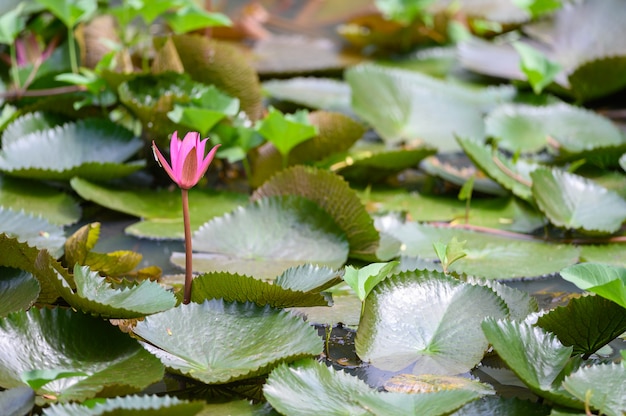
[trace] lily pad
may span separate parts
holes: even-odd
[[[127,164],[121,164],[136,153],[143,145],[142,141],[124,128],[106,120],[88,119],[45,130],[33,132],[4,144],[0,153],[0,168],[9,175],[28,178],[50,180],[68,180],[75,176],[79,176],[100,181],[125,176],[143,167],[145,162],[139,161]],[[89,136],[89,141],[83,138]]]
[[[539,207],[546,215],[553,224],[571,229],[579,229],[609,233],[618,231],[626,218],[626,201],[614,192],[598,185],[592,181],[577,175],[558,170],[542,168],[531,173],[532,181],[532,191]]]
[[[580,246],[581,250],[580,258],[580,262],[599,263],[621,267],[626,263],[626,252],[622,243],[610,243],[606,244],[584,245]]]
[[[345,235],[326,212],[315,203],[305,198],[293,195],[264,198],[206,223],[193,235],[192,242],[193,249],[200,252],[193,256],[194,270],[203,272],[226,271],[262,278],[272,278],[291,267],[307,263],[323,265],[333,268],[340,268],[347,261],[348,245]],[[184,264],[184,255],[175,253],[172,257],[173,262],[180,265]]]
[[[453,375],[468,371],[480,362],[489,344],[479,329],[482,321],[486,316],[503,317],[509,313],[503,300],[487,287],[464,283],[436,272],[414,271],[389,277],[375,288],[366,299],[355,343],[357,354],[364,360],[381,369],[392,371],[403,370],[415,374],[442,374]]]
[[[327,267],[305,264],[305,265],[293,267],[286,270],[276,278],[275,283],[286,289],[298,290],[303,291],[320,292],[341,282],[343,271],[337,271]]]
[[[395,223],[389,222],[383,230],[403,242],[401,255],[433,260],[438,259],[432,245],[436,242],[447,243],[455,237],[460,241],[466,240],[465,250],[466,256],[449,266],[449,271],[462,274],[472,275],[489,279],[503,280],[517,278],[530,278],[558,272],[565,267],[578,262],[579,249],[573,245],[561,244],[552,244],[538,241],[510,238],[492,233],[478,232],[452,227],[439,227],[411,222],[401,223]],[[528,263],[529,258],[534,260]]]
[[[591,263],[584,263],[573,265],[562,270],[561,275],[564,279],[573,283],[581,289],[592,292],[612,301],[625,308],[626,308],[626,268],[619,266],[612,266],[603,264]]]
[[[550,407],[540,403],[520,399],[515,397],[509,398],[491,396],[487,396],[469,403],[450,415],[457,416],[472,416],[481,415],[504,416],[547,416],[551,414],[557,416],[550,412]]]
[[[262,308],[250,303],[242,304],[211,300],[201,304],[191,303],[149,317],[137,324],[133,331],[147,342],[141,343],[147,350],[154,354],[169,368],[193,378],[209,384],[219,384],[248,378],[265,374],[281,362],[292,361],[309,356],[313,356],[322,352],[322,342],[314,329],[300,319],[287,312],[266,307]]]
[[[119,289],[115,288],[103,277],[86,266],[75,266],[73,276],[59,264],[50,259],[48,255],[42,253],[37,260],[36,267],[39,275],[52,284],[65,300],[74,308],[81,311],[110,318],[136,318],[170,309],[176,305],[176,300],[173,294],[167,291],[156,282],[145,280],[135,285],[123,286]]]
[[[320,163],[320,165],[338,173],[350,182],[368,183],[381,181],[408,168],[416,168],[423,159],[436,153],[436,149],[428,146],[397,148],[388,149],[383,143],[363,146],[355,146],[347,152],[334,155]]]
[[[500,152],[492,149],[488,146],[477,141],[465,138],[457,138],[458,142],[469,157],[483,172],[504,187],[520,198],[530,202],[532,200],[530,172],[536,168],[531,164],[520,160],[514,163]]]
[[[580,369],[566,377],[563,384],[567,391],[574,395],[580,400],[588,403],[590,407],[599,411],[598,413],[613,416],[619,416],[626,413],[626,367],[613,363],[604,365],[597,365]]]
[[[329,213],[339,227],[346,235],[349,242],[350,257],[366,260],[375,260],[380,237],[374,226],[371,218],[356,194],[342,178],[328,171],[302,166],[295,166],[277,174],[256,190],[252,196],[253,200],[276,195],[299,195],[314,201],[321,207]]]
[[[208,299],[222,299],[228,302],[252,302],[260,306],[268,305],[275,308],[314,306],[329,306],[329,301],[319,293],[309,293],[284,288],[277,284],[273,284],[246,276],[221,272],[222,273],[207,273],[194,278],[192,289],[191,301],[201,303]]]
[[[573,354],[583,354],[586,358],[622,334],[626,331],[626,308],[600,296],[586,296],[578,298],[571,299],[566,306],[562,306],[552,310],[538,318],[537,325],[547,331],[554,333],[565,346],[574,346]]]
[[[40,252],[40,250],[5,234],[0,234],[0,265],[20,269],[29,272],[35,276],[39,282],[40,290],[38,302],[43,303],[52,303],[56,301],[60,295],[54,286],[41,276],[38,275],[35,265],[36,260]]]
[[[279,100],[287,101],[302,105],[310,108],[340,112],[346,114],[352,114],[351,103],[351,93],[350,86],[346,83],[335,79],[311,77],[296,77],[285,80],[271,80],[267,81],[262,84],[263,89],[272,97]]]
[[[111,209],[142,218],[139,222],[128,226],[125,231],[129,234],[141,237],[157,239],[184,239],[181,196],[179,191],[139,189],[121,189],[115,187],[96,184],[80,178],[73,178],[70,182],[73,189],[83,198],[94,202]],[[196,230],[207,221],[230,211],[248,201],[248,196],[241,193],[234,192],[193,189],[189,191],[190,217],[192,230]]]
[[[372,64],[364,64],[346,70],[345,77],[352,89],[352,104],[355,112],[374,127],[386,143],[397,143],[419,139],[441,151],[459,150],[454,137],[459,134],[476,139],[482,139],[485,135],[483,113],[488,111],[500,103],[511,100],[515,92],[511,87],[490,87],[482,90],[478,90],[450,83],[415,72],[389,68]]]
[[[487,135],[496,138],[498,142],[498,146],[512,152],[537,152],[549,145],[548,138],[554,139],[565,151],[572,153],[578,153],[600,147],[623,144],[624,140],[622,133],[610,120],[588,110],[563,103],[540,107],[518,104],[505,104],[493,110],[485,120]]]
[[[61,227],[49,223],[44,219],[40,217],[34,217],[23,212],[17,212],[0,207],[0,228],[5,235],[15,237],[19,240],[25,242],[34,247],[41,249],[47,249],[53,256],[58,257],[62,255],[65,241],[64,233]]]
[[[529,323],[500,320],[493,318],[487,318],[482,325],[483,330],[489,341],[498,354],[518,377],[525,383],[532,392],[555,403],[579,409],[583,408],[583,403],[568,393],[561,387],[562,375],[570,360],[573,348],[563,346],[558,340],[554,334],[547,333],[540,328],[532,327]]]
[[[415,394],[376,391],[359,379],[346,373],[312,360],[303,360],[290,367],[282,365],[272,371],[263,389],[264,395],[272,406],[282,414],[295,415],[345,414],[354,415],[409,415],[432,416],[446,414],[479,397],[480,393],[467,389],[441,391],[429,393]]]
[[[36,217],[39,216],[51,223],[60,226],[73,224],[81,218],[81,209],[77,201],[65,192],[37,181],[0,176],[0,206],[17,212],[23,211]]]
[[[162,416],[171,415],[190,416],[198,414],[204,407],[204,402],[196,401],[181,400],[175,397],[150,395],[143,396],[129,395],[129,396],[109,398],[89,406],[76,403],[56,404],[44,409],[43,415],[48,416],[95,416],[115,414],[122,414],[138,416]]]
[[[34,132],[48,129],[62,124],[62,119],[56,115],[40,112],[34,112],[25,114],[17,118],[9,123],[4,130],[1,137],[3,145],[19,140],[21,137]]]
[[[105,321],[66,309],[45,309],[15,312],[0,320],[0,385],[6,389],[25,385],[21,378],[23,372],[38,369],[60,369],[85,373],[85,376],[67,377],[52,381],[37,389],[36,393],[63,402],[74,400],[80,401],[95,396],[104,388],[115,391],[128,393],[138,391],[163,378],[163,368],[158,359],[147,352],[135,341]],[[71,339],[63,335],[67,332],[73,334]]]
[[[31,413],[33,408],[35,405],[35,393],[30,387],[18,387],[0,391],[0,408],[6,415],[23,415]]]
[[[20,310],[25,310],[32,306],[38,297],[40,290],[40,286],[38,282],[30,273],[16,269],[4,267],[0,267],[0,317],[4,317],[10,312],[14,312]]]

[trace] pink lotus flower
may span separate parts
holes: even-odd
[[[204,156],[205,149],[208,138],[200,140],[200,134],[196,132],[190,132],[186,134],[183,140],[178,139],[177,132],[174,132],[171,138],[170,145],[170,154],[171,166],[167,161],[157,147],[154,140],[152,146],[155,158],[159,164],[163,167],[172,180],[182,189],[189,189],[196,185],[206,172],[220,144],[214,146],[206,156]]]

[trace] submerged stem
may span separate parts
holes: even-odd
[[[192,279],[192,254],[191,231],[189,210],[188,191],[189,190],[181,188],[182,203],[183,209],[184,232],[185,238],[185,276],[184,293],[183,304],[190,304]]]

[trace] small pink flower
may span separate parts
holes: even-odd
[[[163,167],[172,180],[182,189],[189,189],[196,185],[206,172],[220,144],[214,146],[206,156],[204,156],[205,148],[208,137],[200,141],[200,134],[196,132],[190,132],[186,134],[183,140],[178,139],[177,132],[174,132],[171,138],[170,145],[170,154],[171,166],[166,160],[157,147],[154,140],[152,146],[155,158],[159,164]]]

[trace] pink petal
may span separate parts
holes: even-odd
[[[201,164],[199,165],[198,170],[196,183],[204,176],[216,153],[221,144],[218,144],[212,148],[208,154],[203,160]]]
[[[156,145],[154,141],[152,143],[152,148],[154,156],[157,161],[170,177],[174,182],[178,184],[178,181],[172,169],[167,161],[163,156]]]

